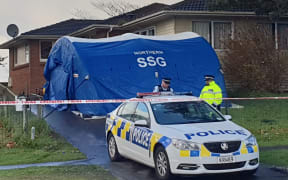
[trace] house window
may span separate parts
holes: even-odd
[[[275,24],[267,23],[258,23],[257,26],[257,30],[258,30],[268,35],[272,35],[270,36],[275,38]]]
[[[232,24],[229,22],[214,22],[214,48],[217,49],[226,49],[227,45],[227,40],[231,39],[232,31]]]
[[[205,38],[208,42],[211,42],[211,29],[210,22],[193,22],[192,25],[192,31],[197,33],[201,36]]]
[[[25,44],[25,57],[26,63],[29,63],[30,61],[30,49],[29,45]]]
[[[26,45],[19,46],[16,48],[14,48],[14,66],[22,65],[25,64],[29,63],[30,59],[30,48],[28,44],[24,44]]]
[[[153,28],[154,29],[149,29],[148,31],[148,35],[153,36],[155,35],[155,29]]]
[[[287,50],[288,48],[288,24],[274,23],[259,23],[258,26],[268,34],[271,34],[271,36],[275,42],[275,48],[278,49],[283,50]]]
[[[287,50],[288,48],[288,24],[278,24],[277,27],[278,43],[278,48],[282,50]]]
[[[225,49],[227,40],[231,38],[232,38],[232,23],[230,22],[218,22],[198,21],[193,21],[192,24],[192,31],[195,32],[206,39],[215,49]]]
[[[134,32],[136,33],[134,34],[146,35],[150,36],[154,36],[155,34],[155,28],[154,27],[152,28],[146,29]]]
[[[46,62],[48,58],[50,51],[52,47],[53,43],[52,41],[40,41],[40,61],[42,62]]]

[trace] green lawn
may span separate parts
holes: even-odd
[[[260,162],[265,164],[277,166],[286,167],[288,168],[288,150],[274,150],[272,151],[264,151],[260,152]]]
[[[235,109],[229,109],[228,114],[232,115],[232,121],[244,127],[250,131],[255,135],[260,146],[269,146],[288,145],[288,140],[287,136],[288,132],[288,100],[245,100],[240,101],[233,101],[235,104],[243,106],[243,108]]]
[[[50,151],[52,150],[38,149],[20,148],[8,149],[4,148],[0,149],[0,165],[8,165],[29,164],[36,163],[53,162],[66,161],[73,160],[86,159],[86,157],[76,149],[72,147],[66,146],[67,147],[62,147],[61,149]]]
[[[8,170],[0,170],[0,180],[8,180],[6,179],[13,180],[45,180],[49,179],[58,180],[84,180],[88,179],[99,180],[115,180],[116,178],[111,175],[110,172],[98,166],[61,166],[57,167],[35,167],[22,169]]]
[[[0,165],[15,165],[20,164],[39,163],[56,161],[64,161],[73,160],[86,159],[86,156],[80,152],[70,144],[65,141],[64,138],[55,135],[53,136],[42,137],[33,141],[26,139],[26,145],[16,145],[13,149],[9,149],[5,146],[0,147]]]
[[[35,139],[31,141],[31,137],[29,131],[25,133],[23,130],[21,122],[14,120],[18,117],[17,113],[11,113],[13,115],[5,116],[0,116],[0,165],[8,165],[27,164],[34,163],[53,162],[66,161],[73,160],[86,159],[86,156],[77,149],[70,144],[62,137],[52,131],[44,120],[38,118],[32,114],[29,114],[28,127],[27,129],[31,129],[32,125],[36,128],[35,135]],[[15,143],[13,148],[7,148],[6,146],[9,141]]]
[[[288,100],[234,100],[231,102],[244,107],[242,108],[234,109],[228,108],[228,114],[232,115],[232,121],[246,128],[256,136],[256,137],[261,150],[261,147],[282,146],[288,146]],[[288,167],[288,150],[272,150],[270,151],[260,151],[260,162],[265,164],[272,165]],[[266,94],[249,94],[251,95],[244,94],[236,96],[237,97],[288,97],[288,94],[274,94],[268,93]],[[225,112],[225,109],[222,109],[222,112]]]

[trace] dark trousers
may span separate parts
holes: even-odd
[[[221,112],[221,105],[216,105],[212,104],[212,106],[216,108],[217,110]]]

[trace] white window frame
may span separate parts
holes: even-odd
[[[288,23],[287,22],[283,22],[279,21],[281,22],[276,22],[271,24],[275,24],[275,33],[274,31],[275,35],[275,47],[278,51],[279,47],[279,39],[277,39],[281,37],[278,37],[278,32],[279,24],[282,25],[288,25]],[[281,49],[279,50],[287,51],[288,49],[288,48],[286,49]]]
[[[48,41],[52,43],[51,50],[55,42],[54,40],[40,40],[39,43],[39,54],[40,62],[47,62],[47,58],[43,59],[45,58],[41,58],[41,42],[46,42],[44,41],[48,42]]]
[[[208,36],[209,41],[207,40],[212,46],[212,28],[211,21],[207,20],[201,20],[195,21],[197,20],[193,21],[192,22],[192,31],[193,29],[193,22],[198,23],[196,22],[207,23],[209,24],[209,38]]]
[[[25,44],[25,57],[26,63],[30,63],[30,48],[29,44]],[[28,52],[27,53],[27,51],[28,51]]]
[[[193,27],[193,22],[206,22],[210,23],[210,27],[211,29],[210,33],[211,41],[210,43],[211,45],[215,50],[216,51],[224,51],[227,49],[215,49],[215,41],[214,36],[215,38],[214,29],[214,23],[231,23],[231,39],[234,39],[234,33],[235,29],[234,27],[234,23],[233,21],[223,20],[224,21],[220,20],[215,21],[213,20],[192,20],[192,23],[191,32]]]
[[[275,26],[275,31],[274,29],[275,33],[274,31],[275,34],[275,38],[274,36],[275,40],[275,47],[277,51],[279,47],[278,44],[278,24],[276,21]],[[273,22],[272,24],[274,24]]]
[[[211,27],[212,31],[211,29],[212,33],[211,31],[212,35],[212,40],[213,44],[212,47],[217,51],[224,51],[228,49],[215,49],[215,45],[214,32],[214,23],[231,23],[231,39],[234,39],[234,22],[232,21],[211,21],[211,25],[212,23]]]
[[[155,36],[156,34],[156,27],[154,26],[152,26],[147,28],[139,30],[138,30],[133,33],[137,34],[142,35],[142,32],[146,32],[147,34],[145,35],[150,36]],[[154,35],[149,35],[149,30],[154,30]]]
[[[275,45],[275,49],[278,50],[279,48],[279,43],[278,34],[278,30],[279,26],[277,25],[281,24],[288,25],[288,24],[287,22],[283,22],[279,21],[281,22],[274,22],[270,23],[272,22],[267,22],[268,23],[266,24],[271,24],[273,26],[274,24],[274,35]],[[288,50],[288,49],[280,49],[286,51]],[[259,22],[262,23],[266,23],[266,22]]]
[[[23,44],[22,46],[18,46],[13,48],[14,66],[15,67],[16,67],[28,64],[30,63],[30,47],[28,43],[25,43],[23,47]],[[21,56],[19,56],[18,51],[20,47],[24,52],[21,53]],[[19,61],[18,57],[21,57],[25,59],[21,61]]]

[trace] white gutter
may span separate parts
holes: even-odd
[[[110,34],[113,30],[113,26],[110,26],[110,28],[107,32],[106,36],[107,38],[110,37]]]
[[[70,36],[75,36],[75,35],[87,32],[97,28],[107,29],[111,29],[112,26],[112,28],[119,27],[118,25],[111,25],[103,24],[105,25],[99,24],[94,24],[89,26],[88,26],[84,28],[74,32],[70,34],[67,35]]]
[[[136,24],[141,23],[146,21],[150,21],[151,19],[155,19],[161,17],[169,15],[176,15],[195,16],[218,16],[218,17],[222,16],[239,17],[243,16],[254,17],[259,17],[268,18],[268,16],[259,16],[254,13],[256,12],[236,12],[218,11],[186,11],[164,10],[141,18],[128,22],[122,25],[121,27],[127,27]],[[288,17],[288,16],[284,16],[287,17]]]
[[[20,40],[33,39],[57,39],[63,36],[57,35],[19,35],[21,36],[17,36],[17,37],[10,40],[2,44],[0,44],[0,49],[7,49],[12,45],[17,44]]]

